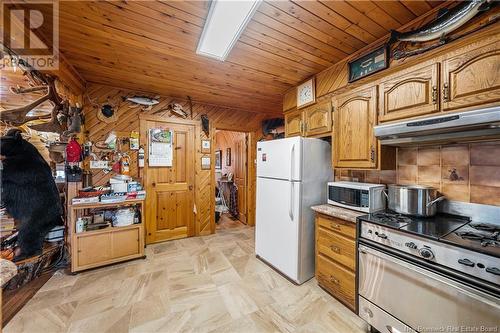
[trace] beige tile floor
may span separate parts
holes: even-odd
[[[218,230],[215,235],[172,241],[146,247],[147,259],[133,261],[86,272],[74,276],[57,272],[6,326],[3,332],[44,332],[219,332],[367,332],[367,326],[363,321],[318,287],[315,278],[300,286],[294,285],[256,258],[254,251],[254,229],[242,225],[237,228]]]

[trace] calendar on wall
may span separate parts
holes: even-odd
[[[173,162],[173,131],[168,129],[154,128],[149,130],[149,136],[148,140],[149,144],[149,166],[162,166],[171,167]]]

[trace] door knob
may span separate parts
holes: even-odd
[[[193,185],[189,185],[188,187],[190,191],[193,190]]]

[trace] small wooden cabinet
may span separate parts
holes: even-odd
[[[316,277],[319,285],[352,310],[356,312],[356,224],[351,222],[332,217],[327,216],[317,213],[316,216]]]
[[[330,136],[332,128],[332,109],[330,99],[299,110],[286,111],[285,116],[285,133],[286,137],[297,136],[299,135],[309,137],[315,137]]]
[[[439,97],[439,64],[436,63],[423,66],[416,66],[396,74],[382,81],[379,85],[379,120],[380,122],[414,117],[439,112],[440,108]]]
[[[286,137],[303,135],[303,114],[301,110],[292,110],[294,111],[287,112],[285,115],[285,133]]]
[[[377,141],[373,132],[373,126],[376,125],[377,109],[377,86],[370,87],[336,96],[332,101],[333,102],[335,119],[334,124],[334,131],[335,135],[333,147],[333,163],[334,167],[343,168],[377,168]]]
[[[500,43],[498,41],[472,50],[468,47],[464,48],[464,52],[456,56],[444,60],[442,66],[443,77],[442,92],[442,96],[443,110],[453,110],[461,108],[500,102]]]
[[[305,136],[315,136],[325,134],[330,134],[332,129],[332,114],[331,101],[327,100],[322,102],[306,108],[303,112],[304,128]]]
[[[144,220],[144,200],[128,200],[124,202],[104,204],[103,203],[72,205],[69,206],[69,245],[71,257],[71,272],[75,272],[137,258],[144,258],[144,241],[145,239],[143,226]],[[76,221],[79,215],[85,215],[86,211],[90,209],[107,209],[122,208],[134,205],[138,205],[141,212],[141,223],[122,227],[109,227],[99,230],[75,233]]]

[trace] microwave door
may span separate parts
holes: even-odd
[[[329,199],[333,201],[347,206],[356,207],[361,207],[361,194],[362,190],[356,189],[347,188],[343,187],[331,186],[329,189]]]

